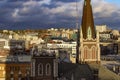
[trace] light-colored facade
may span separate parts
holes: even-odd
[[[77,46],[76,42],[72,42],[74,43],[61,43],[60,44],[58,43],[59,44],[55,43],[51,44],[53,43],[48,43],[47,46],[48,48],[61,49],[67,49],[71,50],[67,52],[70,52],[70,54],[69,58],[72,63],[76,63],[76,44]]]
[[[58,37],[70,39],[72,38],[72,35],[76,33],[76,30],[70,29],[57,29],[51,28],[53,29],[48,29],[48,31],[49,31],[51,36],[56,37]]]
[[[9,40],[1,38],[0,39],[0,48],[3,49],[10,49],[9,44]]]
[[[108,41],[108,42],[113,39],[110,38],[112,38],[112,34],[111,36],[110,32],[101,32],[99,33],[100,37],[100,41]]]
[[[14,52],[21,52],[25,51],[26,47],[25,40],[18,40],[8,39],[0,38],[0,54],[1,52],[0,56],[6,56],[10,54],[14,54]]]
[[[97,38],[96,39],[92,39],[88,40],[90,39],[85,39],[82,37],[82,33],[81,32],[80,42],[80,46],[81,44],[80,49],[80,53],[79,57],[81,62],[100,62],[100,48],[99,37],[99,33],[97,34]]]
[[[99,34],[98,30],[97,33],[94,26],[94,23],[92,9],[91,4],[91,0],[86,0],[84,1],[83,14],[82,19],[82,23],[80,31],[80,42],[79,42],[80,44],[79,51],[80,49],[79,54],[79,58],[77,55],[77,61],[78,59],[80,60],[76,62],[84,63],[87,63],[92,62],[99,63],[100,61],[100,49],[99,38]]]
[[[107,25],[96,25],[96,31],[101,32],[106,32],[108,29]]]
[[[23,48],[21,47],[25,48],[25,41],[23,40],[19,40],[7,39],[1,38],[0,41],[0,48],[5,49],[20,48]]]
[[[39,38],[35,40],[30,40],[30,44],[37,44],[44,43],[44,40],[40,38]]]

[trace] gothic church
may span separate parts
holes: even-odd
[[[79,44],[80,42],[79,49],[79,62],[91,63],[92,62],[99,63],[100,61],[100,50],[99,39],[99,35],[98,31],[97,33],[95,29],[93,16],[91,4],[91,0],[86,0],[84,1],[83,12],[81,27],[80,32],[80,37],[79,42],[80,40]]]

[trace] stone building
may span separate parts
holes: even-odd
[[[1,57],[0,60],[0,80],[21,80],[26,78],[29,77],[30,71],[30,61],[31,57],[29,56],[10,56],[8,57]]]
[[[52,54],[45,52],[40,53],[42,54],[36,55],[34,53],[32,58],[31,65],[31,76],[30,80],[57,80],[58,74],[58,62],[56,58],[55,54],[50,53]]]

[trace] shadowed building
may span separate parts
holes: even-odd
[[[31,67],[31,76],[30,80],[56,80],[57,79],[58,71],[58,62],[56,58],[56,56],[51,53],[48,53],[44,52],[38,55],[36,55],[34,54],[32,58]]]
[[[98,32],[96,36],[96,31],[94,26],[94,22],[92,10],[91,3],[90,4],[91,0],[84,0],[83,12],[82,21],[80,33],[80,44],[79,51],[80,49],[79,54],[79,61],[82,62],[100,62],[100,53],[99,38],[99,34]]]
[[[58,76],[59,74],[59,80],[98,80],[98,76],[97,78],[98,74],[97,72],[97,75],[94,76],[95,72],[94,74],[93,70],[91,70],[89,66],[86,64],[79,64],[67,63],[61,62],[63,63],[59,63],[58,74],[59,72]]]

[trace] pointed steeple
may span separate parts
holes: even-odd
[[[96,38],[96,34],[94,25],[94,21],[93,16],[91,4],[91,0],[84,0],[83,12],[82,21],[82,25],[81,23],[82,28],[83,38],[85,39],[89,38],[87,39],[95,39]]]
[[[83,13],[82,20],[80,36],[80,41],[79,54],[78,52],[79,56],[79,62],[82,63],[88,63],[93,62],[100,63],[100,48],[99,39],[99,35],[96,36],[96,31],[94,25],[93,12],[92,14],[91,0],[84,0]]]

